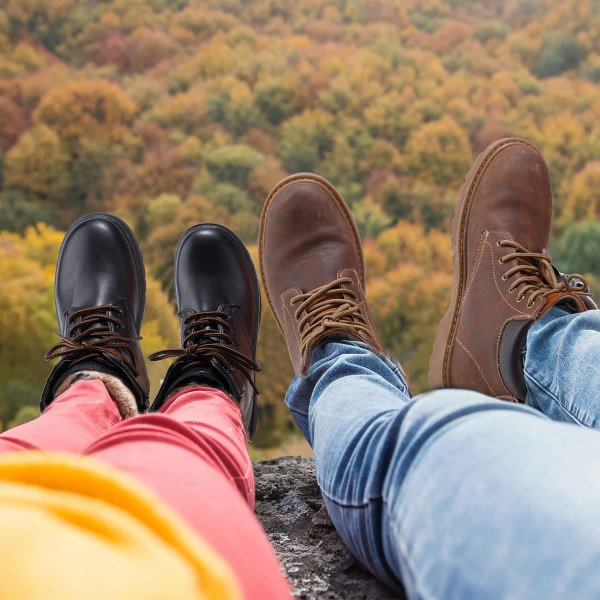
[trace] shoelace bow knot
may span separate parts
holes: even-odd
[[[357,301],[356,292],[342,286],[353,281],[348,277],[341,277],[331,282],[309,292],[299,294],[291,298],[291,305],[299,304],[295,312],[295,317],[299,322],[299,327],[301,334],[301,353],[304,354],[321,335],[323,331],[330,329],[334,332],[347,332],[353,335],[362,334],[369,339],[371,332],[360,310],[360,305]]]
[[[527,304],[530,309],[538,296],[544,298],[553,293],[570,293],[575,294],[584,292],[589,287],[585,278],[579,274],[566,275],[561,279],[557,276],[549,255],[545,253],[531,252],[517,242],[510,240],[500,240],[497,245],[513,248],[513,252],[505,255],[498,260],[503,264],[516,259],[518,264],[509,268],[502,276],[502,280],[507,280],[516,274],[520,275],[510,284],[509,293],[521,286],[517,295],[517,302],[521,301],[530,290],[531,292]]]
[[[233,331],[229,317],[224,311],[209,311],[205,312],[193,313],[184,318],[184,323],[182,348],[161,350],[150,355],[148,360],[155,361],[171,358],[176,358],[188,357],[193,360],[215,359],[225,367],[230,365],[240,370],[249,382],[254,390],[258,394],[258,390],[252,378],[252,371],[257,372],[261,370],[260,365],[233,347],[234,342],[232,335]]]
[[[74,364],[92,359],[112,367],[111,361],[107,359],[106,355],[110,355],[118,361],[124,363],[137,377],[140,373],[137,367],[127,354],[131,355],[130,345],[142,337],[129,337],[119,334],[110,327],[110,322],[122,330],[123,326],[122,316],[123,312],[120,306],[109,304],[75,310],[69,317],[69,326],[68,335],[64,336],[59,333],[53,333],[62,340],[50,348],[44,356],[45,360],[51,360],[55,358],[64,358],[71,359]]]

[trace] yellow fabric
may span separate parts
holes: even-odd
[[[152,492],[120,472],[91,458],[64,454],[26,452],[0,457],[0,596],[1,600],[60,599],[128,599],[216,599],[221,600],[241,598],[239,585],[230,567],[169,508],[160,501]]]

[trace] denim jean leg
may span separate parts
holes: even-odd
[[[312,437],[309,425],[309,410],[315,407],[311,400],[318,397],[332,384],[349,376],[353,384],[364,382],[373,384],[379,392],[385,392],[384,402],[387,402],[390,409],[396,409],[410,400],[410,394],[407,382],[401,367],[385,357],[378,357],[363,343],[352,341],[337,342],[324,340],[315,350],[310,371],[306,377],[294,377],[286,395],[286,403],[299,427],[308,441],[312,446]],[[342,420],[345,415],[338,415]],[[356,417],[352,414],[352,421]]]
[[[373,502],[364,500],[373,490],[382,488],[382,469],[368,467],[369,458],[385,460],[395,446],[395,436],[379,436],[377,431],[389,423],[389,416],[406,406],[410,399],[407,383],[401,369],[390,360],[376,356],[366,345],[351,341],[340,342],[325,341],[315,349],[310,373],[304,378],[294,377],[286,396],[286,402],[298,425],[313,448],[318,482],[331,517],[344,541],[361,562],[389,585],[399,587],[397,577],[384,560],[383,537],[379,535],[381,524],[374,526],[382,519],[380,493],[374,492]],[[366,391],[371,397],[362,397]]]
[[[356,557],[372,572],[393,587],[399,588],[402,582],[410,598],[484,598],[595,597],[600,586],[600,575],[596,567],[600,558],[600,533],[594,524],[600,522],[600,479],[590,475],[600,472],[600,437],[578,427],[552,422],[537,411],[463,390],[442,390],[411,399],[400,370],[356,342],[327,342],[318,347],[310,375],[293,381],[286,400],[314,448],[318,482],[335,527]]]
[[[527,404],[538,409],[554,420],[569,422],[600,430],[600,310],[594,310],[573,314],[555,306],[532,325],[528,333],[524,365],[524,371],[527,388]]]

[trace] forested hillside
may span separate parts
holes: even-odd
[[[415,392],[424,389],[433,334],[446,303],[451,279],[450,220],[460,184],[474,156],[493,140],[508,135],[526,136],[541,147],[550,163],[555,197],[555,253],[562,268],[600,277],[600,0],[143,0],[3,0],[0,4],[0,418],[3,426],[34,414],[18,407],[36,404],[48,367],[42,360],[55,328],[52,290],[54,263],[63,232],[76,217],[90,211],[111,211],[123,217],[135,230],[145,254],[149,286],[143,345],[147,353],[178,343],[178,332],[172,304],[171,274],[175,244],[183,230],[200,221],[217,221],[234,229],[251,246],[255,245],[261,207],[271,186],[286,174],[306,169],[326,176],[338,187],[350,205],[364,239],[370,299],[386,347],[407,369]],[[291,373],[285,348],[272,319],[265,309],[259,357],[265,368],[258,381],[262,414],[257,443],[264,446],[279,444],[292,426],[281,401]],[[167,364],[150,365],[154,388]]]

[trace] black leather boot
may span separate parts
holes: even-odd
[[[149,383],[139,341],[139,334],[144,311],[146,286],[143,260],[137,243],[129,227],[118,217],[106,214],[90,214],[76,221],[65,234],[57,262],[55,284],[55,301],[61,340],[46,353],[46,360],[60,358],[47,380],[41,399],[41,411],[50,404],[68,377],[72,379],[82,372],[94,372],[118,379],[133,395],[139,412],[147,411]]]
[[[187,385],[199,384],[221,389],[238,402],[249,438],[253,434],[256,426],[255,407],[256,398],[255,373],[259,368],[255,361],[255,356],[260,316],[260,293],[256,273],[250,256],[242,241],[231,230],[216,224],[199,224],[182,234],[177,248],[175,262],[175,288],[181,327],[181,348],[157,352],[150,356],[150,361],[174,357],[175,361],[169,368],[151,410],[158,410],[174,391]]]

